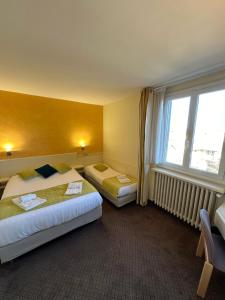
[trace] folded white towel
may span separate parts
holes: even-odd
[[[28,201],[24,203],[23,204],[20,200],[20,198],[16,198],[12,199],[12,202],[18,206],[26,211],[27,211],[31,209],[42,204],[42,203],[46,202],[46,199],[41,198],[37,197],[35,199]]]
[[[82,192],[83,184],[82,182],[71,182],[73,183],[69,183],[68,186],[67,191],[66,189],[65,195],[80,194]]]
[[[119,175],[118,174],[117,178],[120,183],[128,183],[132,181],[125,175],[121,175],[123,174]]]
[[[25,203],[35,199],[37,198],[36,194],[32,193],[34,194],[28,194],[21,196],[20,197],[20,201],[21,203]]]

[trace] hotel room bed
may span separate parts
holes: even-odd
[[[0,256],[1,264],[25,253],[47,242],[76,228],[100,218],[102,214],[102,199],[99,193],[95,189],[93,192],[73,198],[58,203],[41,208],[37,208],[30,211],[6,218],[0,220]],[[74,181],[84,180],[73,168],[71,170],[63,174],[56,173],[47,179],[41,177],[37,177],[26,181],[22,180],[18,175],[12,176],[7,185],[2,196],[2,199],[9,197],[38,191],[54,187]]]
[[[122,174],[120,173],[108,166],[106,170],[102,172],[97,171],[95,168],[93,163],[92,165],[86,166],[84,170],[85,174],[85,178],[95,186],[100,193],[117,207],[121,207],[128,203],[132,202],[132,201],[136,200],[137,194],[137,182],[132,182],[129,184],[121,185],[118,190],[116,195],[111,193],[107,187],[103,184],[104,180],[112,178],[114,178]]]

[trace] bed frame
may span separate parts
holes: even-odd
[[[137,192],[126,195],[127,196],[117,197],[117,198],[113,196],[105,190],[103,186],[96,181],[91,177],[88,175],[86,173],[84,177],[85,177],[90,183],[94,185],[99,192],[107,199],[111,202],[117,207],[119,208],[131,202],[136,200],[137,198]]]
[[[64,234],[84,225],[94,221],[98,219],[102,216],[102,205],[84,214],[70,221],[50,228],[36,233],[26,238],[19,241],[0,248],[0,256],[1,264],[7,262],[28,252],[60,236],[64,235]]]

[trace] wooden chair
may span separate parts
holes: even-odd
[[[205,297],[214,267],[218,270],[225,272],[225,241],[222,236],[211,233],[211,226],[209,217],[208,212],[204,209],[200,209],[201,227],[201,233],[196,253],[197,256],[202,257],[205,252],[205,261],[201,276],[198,287],[197,295],[203,298]]]

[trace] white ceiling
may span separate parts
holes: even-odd
[[[162,83],[173,78],[216,67],[225,64],[225,0],[219,0],[169,0],[59,0],[9,0],[11,1],[0,1],[0,89],[53,97],[98,104],[105,104],[128,97],[136,88]]]

